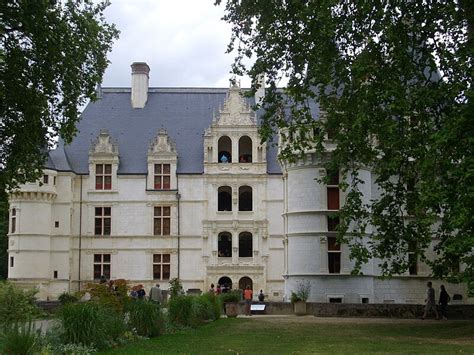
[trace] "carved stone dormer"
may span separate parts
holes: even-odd
[[[260,139],[257,122],[256,115],[244,96],[239,85],[233,84],[228,90],[223,104],[213,116],[213,120],[211,125],[204,133],[204,167],[205,173],[248,174],[261,174],[266,172],[266,147],[265,143],[259,145]]]
[[[171,140],[165,128],[161,128],[153,139],[149,145],[147,157],[148,169],[147,190],[171,190],[176,189],[176,179],[177,157],[176,144]]]
[[[240,86],[236,85],[232,85],[229,89],[228,93],[223,106],[219,110],[217,121],[217,126],[252,126],[256,124],[255,113],[246,102],[241,93]]]
[[[108,192],[117,190],[117,174],[119,163],[119,151],[117,143],[112,139],[108,131],[103,128],[96,139],[92,141],[89,151],[89,159],[90,187],[90,191],[97,191]]]

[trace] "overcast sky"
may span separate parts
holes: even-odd
[[[105,13],[108,22],[115,23],[121,33],[108,57],[111,62],[105,74],[103,82],[103,87],[130,87],[130,64],[135,61],[145,61],[150,67],[150,86],[211,87],[229,87],[230,67],[233,60],[233,54],[225,54],[230,37],[230,25],[221,20],[224,13],[224,5],[214,6],[214,0],[113,0]],[[249,80],[242,78],[242,86],[249,86]]]

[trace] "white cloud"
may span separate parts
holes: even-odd
[[[130,64],[135,61],[146,61],[150,67],[150,86],[192,86],[227,87],[229,82],[231,64],[235,54],[225,54],[231,33],[230,25],[221,20],[224,13],[224,6],[213,6],[213,0],[128,0],[115,0],[104,13],[108,21],[116,24],[121,32],[120,37],[109,56],[111,63],[104,76],[103,86],[130,86]],[[242,86],[249,86],[249,79],[242,78]]]

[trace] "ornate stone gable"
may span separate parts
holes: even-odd
[[[161,128],[158,132],[154,139],[150,142],[148,150],[148,156],[159,158],[157,157],[176,157],[177,153],[175,144],[170,138],[165,128]]]
[[[219,109],[217,121],[217,126],[236,126],[255,125],[255,114],[242,96],[240,86],[236,85],[232,85],[229,89],[228,93],[223,106]]]
[[[110,136],[109,132],[103,128],[100,133],[96,140],[92,142],[89,151],[89,155],[93,157],[96,156],[100,156],[109,155],[114,157],[119,155],[118,145],[114,142]]]

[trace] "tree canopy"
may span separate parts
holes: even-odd
[[[115,26],[105,22],[103,11],[110,4],[106,1],[96,4],[91,0],[74,1],[36,0],[1,1],[0,45],[0,186],[9,188],[28,181],[33,181],[40,175],[46,159],[46,153],[55,143],[59,135],[68,143],[75,135],[75,125],[79,118],[79,108],[89,99],[94,99],[96,86],[100,83],[108,63],[106,55],[111,49],[113,40],[119,37]]]
[[[248,0],[227,0],[224,19],[232,25],[232,35],[228,50],[237,52],[232,71],[238,75],[251,75],[254,90],[260,75],[266,74],[266,96],[261,105],[266,109],[260,131],[264,139],[270,139],[278,129],[288,132],[282,139],[293,139],[282,152],[282,159],[295,159],[303,151],[312,148],[324,156],[327,132],[337,146],[330,159],[321,160],[329,172],[340,171],[347,181],[340,186],[347,191],[347,197],[340,211],[339,241],[349,244],[352,258],[356,261],[355,274],[371,258],[380,258],[383,275],[388,276],[403,273],[410,265],[406,254],[410,251],[429,264],[434,276],[473,283],[474,239],[473,221],[474,209],[474,133],[473,91],[474,3],[468,0],[450,1],[355,1],[333,0],[310,1],[300,0],[270,1]],[[370,168],[381,194],[367,203],[362,198],[362,184],[358,170],[364,167]],[[311,102],[318,104],[322,112],[316,120],[310,107]],[[430,244],[434,244],[434,257],[426,258]],[[288,83],[283,91],[276,88],[283,78]]]

